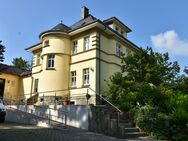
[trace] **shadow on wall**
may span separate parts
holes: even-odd
[[[83,106],[79,105],[81,106],[75,105],[69,105],[67,106],[63,106],[59,108],[58,109],[58,117],[62,118],[63,114],[62,116],[62,111],[67,111],[67,125],[68,125],[79,128],[88,130],[89,123],[88,122],[88,111],[90,111],[90,106]]]
[[[13,112],[11,116],[8,116],[9,121],[13,121],[23,123],[32,124],[36,124],[36,125],[42,122],[46,122],[43,120],[45,119],[48,124],[49,120],[48,122],[50,116],[50,120],[52,120],[57,121],[64,124],[65,122],[65,115],[67,116],[66,120],[67,125],[79,128],[88,130],[89,124],[88,114],[90,111],[90,106],[86,106],[70,105],[66,106],[58,105],[45,105],[41,106],[31,105],[17,105],[12,107],[21,111],[14,112],[16,113],[14,115]],[[36,118],[36,116],[39,117],[39,118]],[[43,118],[40,119],[40,116],[41,117]],[[31,114],[26,114],[29,113]]]

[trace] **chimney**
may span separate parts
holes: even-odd
[[[83,6],[82,9],[81,13],[82,12],[81,18],[84,19],[89,15],[89,9],[87,7]]]

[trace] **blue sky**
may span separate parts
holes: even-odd
[[[103,20],[113,16],[115,16],[131,28],[133,32],[129,33],[128,38],[130,40],[139,46],[144,47],[150,46],[154,48],[154,50],[161,52],[169,52],[171,60],[173,61],[177,60],[179,63],[182,69],[188,64],[188,15],[187,17],[188,10],[187,6],[188,2],[187,0],[141,0],[143,1],[137,0],[29,0],[1,0],[0,17],[0,39],[6,47],[5,59],[4,63],[11,64],[13,58],[18,57],[22,57],[30,62],[31,58],[31,54],[25,51],[24,49],[34,44],[39,42],[38,35],[42,32],[51,28],[62,21],[67,25],[71,25],[80,19],[81,15],[81,7],[86,6],[90,9],[90,13],[99,19]]]

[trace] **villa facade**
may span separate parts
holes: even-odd
[[[90,104],[97,104],[97,98],[96,93],[101,94],[106,89],[107,85],[106,81],[108,81],[110,76],[116,72],[121,71],[121,52],[125,55],[138,52],[139,48],[133,43],[127,39],[127,34],[132,30],[114,16],[110,18],[102,21],[89,14],[89,9],[83,6],[81,14],[81,20],[70,26],[60,23],[53,28],[40,34],[38,43],[26,49],[33,54],[33,59],[32,72],[26,77],[21,77],[22,92],[20,92],[20,95],[24,95],[26,99],[38,94],[39,97],[43,97],[41,101],[45,98],[49,100],[54,100],[54,96],[59,98],[64,97],[69,97],[70,101],[75,104],[87,104],[86,102]],[[86,101],[86,93],[89,93],[88,101]]]

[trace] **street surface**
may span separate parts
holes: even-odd
[[[67,129],[59,130],[49,128],[45,128],[39,127],[32,125],[27,125],[15,123],[10,123],[6,122],[4,123],[0,123],[0,141],[155,141],[146,138],[136,139],[119,139],[95,133],[89,132],[84,130],[73,128],[68,127]]]

